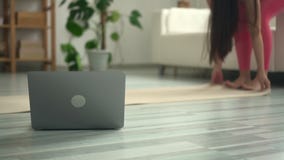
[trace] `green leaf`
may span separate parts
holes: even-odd
[[[109,65],[111,63],[113,58],[111,53],[109,53],[108,62]]]
[[[119,41],[120,37],[118,33],[116,32],[115,32],[111,34],[111,39],[116,42]]]
[[[93,40],[89,40],[85,45],[85,49],[94,49],[98,48],[98,41],[95,39],[91,39]]]
[[[70,11],[68,20],[73,20],[88,21],[93,15],[95,11],[93,7],[92,9],[92,6],[89,6],[88,2],[85,0],[76,0],[78,1],[71,2],[69,5],[69,9]]]
[[[61,44],[61,50],[65,53],[72,53],[77,52],[73,45],[69,43],[65,44]]]
[[[61,49],[65,54],[68,50],[69,44],[61,44]]]
[[[76,56],[79,55],[75,48],[73,48],[67,52],[65,53],[67,53],[65,57],[65,62],[69,64],[69,63],[73,63],[76,59]]]
[[[61,6],[65,4],[67,0],[62,0],[59,6]]]
[[[80,26],[80,25],[73,21],[68,21],[66,25],[66,28],[73,36],[80,37],[82,36],[84,32],[84,28]]]
[[[77,54],[76,57],[75,62],[77,63],[75,63],[77,66],[77,70],[80,71],[82,70],[82,65],[81,58],[79,54]]]
[[[131,13],[131,17],[136,17],[137,18],[142,17],[141,13],[137,10],[133,10]]]
[[[86,0],[77,0],[77,5],[82,8],[86,7],[88,5],[88,1]]]
[[[72,53],[67,53],[66,58],[65,56],[65,61],[66,63],[70,63],[74,61],[76,54]]]
[[[140,22],[137,17],[132,16],[128,18],[130,19],[129,20],[132,25],[140,29],[144,29],[143,28]]]
[[[61,44],[61,49],[65,54],[65,61],[68,65],[69,70],[72,71],[77,71],[82,69],[82,65],[80,55],[75,48],[71,43],[66,43],[68,44]]]
[[[131,13],[130,17],[129,18],[130,24],[140,29],[144,29],[143,28],[139,20],[142,16],[140,12],[137,10],[133,10]]]
[[[114,0],[97,0],[96,6],[101,12],[105,12],[109,6],[110,6],[113,1]]]
[[[82,19],[86,21],[90,19],[94,14],[95,10],[93,8],[87,7],[86,7],[83,12],[84,12],[83,17]]]
[[[73,65],[69,65],[69,71],[79,71],[79,68],[77,64],[71,64]]]
[[[80,11],[78,10],[71,10],[69,14],[68,21],[74,21],[76,19],[77,15],[77,13],[78,15]]]
[[[110,16],[108,17],[108,21],[113,22],[111,23],[115,23],[119,21],[121,17],[121,14],[117,11],[112,11]]]
[[[77,7],[77,3],[75,2],[71,2],[68,7],[68,9],[70,9],[76,7]]]
[[[68,7],[68,9],[77,8],[84,8],[88,6],[88,2],[85,0],[77,0],[72,2],[71,2]]]

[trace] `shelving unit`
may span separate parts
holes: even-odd
[[[4,17],[8,17],[9,23],[4,24],[0,26],[0,28],[3,32],[3,37],[4,41],[8,42],[6,47],[10,50],[4,57],[0,57],[0,61],[5,63],[10,72],[16,73],[17,69],[17,62],[42,62],[43,64],[44,70],[47,70],[49,66],[52,71],[56,70],[56,41],[55,34],[56,36],[55,23],[55,16],[56,18],[55,5],[56,5],[55,0],[41,0],[41,11],[44,12],[44,16],[45,26],[34,26],[16,25],[16,12],[15,7],[18,0],[3,0],[3,13]],[[40,30],[42,34],[41,38],[44,51],[44,59],[33,59],[35,58],[27,59],[20,59],[16,56],[17,38],[17,30]],[[49,38],[51,42],[49,49],[48,42]],[[48,16],[50,20],[48,23]],[[50,55],[47,53],[51,53]]]

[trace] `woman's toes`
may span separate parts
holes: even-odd
[[[226,81],[225,84],[226,86],[230,88],[237,89],[241,87],[241,86],[242,85],[237,82]]]
[[[261,86],[259,82],[255,80],[250,83],[246,83],[242,84],[241,88],[242,86],[242,89],[249,90],[259,90],[260,91],[261,90]]]
[[[252,84],[242,84],[241,87],[242,89],[247,90],[254,90],[254,88]]]

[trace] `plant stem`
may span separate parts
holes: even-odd
[[[103,11],[101,14],[101,24],[102,34],[102,38],[101,49],[104,50],[106,49],[106,26],[107,12]]]

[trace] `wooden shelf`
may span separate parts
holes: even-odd
[[[10,58],[0,57],[0,62],[10,62]]]
[[[14,26],[18,29],[49,29],[52,27],[46,26],[26,26],[20,25],[16,25]],[[0,25],[0,28],[8,29],[11,28],[11,25],[6,24],[4,25]]]
[[[0,28],[10,28],[10,25],[4,24],[5,25],[0,25]]]
[[[28,26],[16,25],[16,28],[19,29],[41,29],[45,30],[46,29],[50,29],[50,27],[46,26]]]
[[[17,0],[0,0],[0,5],[3,5],[3,9],[0,14],[4,16],[9,22],[8,24],[4,24],[0,25],[0,29],[6,30],[3,33],[3,41],[9,42],[8,43],[9,52],[8,57],[0,57],[0,62],[9,62],[10,70],[12,73],[16,73],[17,69],[17,62],[39,62],[43,63],[45,70],[49,69],[48,65],[52,71],[56,70],[56,20],[56,0],[41,0],[41,5],[38,12],[44,12],[43,19],[44,17],[44,23],[34,23],[40,26],[31,26],[31,24],[23,21],[24,19],[20,19],[22,22],[19,24],[28,24],[26,25],[20,25],[16,24],[19,23],[19,17],[16,17],[18,11]],[[48,57],[50,58],[35,59],[37,58],[22,59],[17,57],[18,44],[17,39],[18,30],[23,30],[24,33],[27,30],[39,30],[41,33],[40,41],[42,41],[42,47],[44,51],[44,57]],[[48,12],[45,8],[49,8]],[[23,37],[22,40],[26,40]],[[21,11],[24,12],[26,11]]]
[[[46,59],[40,59],[32,58],[30,59],[17,59],[17,62],[50,62],[50,60]]]

